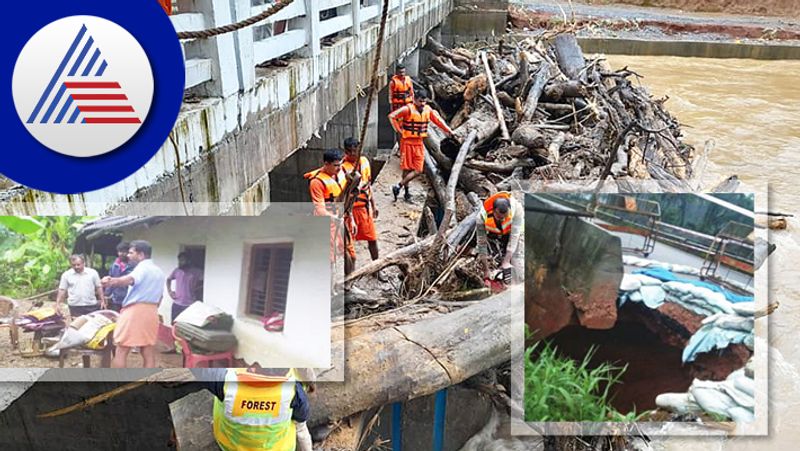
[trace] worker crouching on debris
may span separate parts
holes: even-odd
[[[305,178],[309,180],[309,192],[314,208],[314,216],[328,216],[334,218],[331,224],[331,241],[332,245],[331,262],[335,257],[335,251],[344,252],[345,264],[345,274],[349,275],[354,268],[356,256],[351,234],[353,228],[351,215],[346,215],[344,230],[337,234],[337,220],[339,212],[336,203],[343,201],[342,197],[347,183],[346,175],[342,168],[342,155],[338,149],[328,149],[323,156],[323,166],[317,169],[304,174]],[[354,175],[360,178],[360,173]]]
[[[310,409],[305,391],[294,369],[236,368],[238,369],[202,369],[204,385],[215,395],[213,413],[213,433],[220,448],[225,451],[243,450],[294,451],[312,451],[311,437],[306,425]]]
[[[423,142],[427,135],[429,123],[432,122],[446,133],[450,137],[454,137],[451,129],[438,113],[427,105],[427,92],[421,89],[417,93],[412,103],[390,113],[389,118],[392,126],[396,132],[401,134],[400,148],[401,158],[400,166],[403,172],[403,178],[397,185],[391,186],[395,202],[401,189],[405,190],[404,198],[407,202],[411,201],[408,184],[424,170],[425,147]]]
[[[508,284],[521,282],[524,265],[520,242],[524,224],[523,210],[519,202],[512,197],[511,193],[503,191],[495,194],[485,200],[482,206],[477,231],[477,246],[481,262],[484,269],[486,279],[491,281],[489,254],[495,262],[499,260],[504,282]]]
[[[395,69],[395,73],[389,82],[389,100],[392,112],[403,107],[413,102],[414,96],[414,92],[413,83],[411,77],[407,76],[405,66],[398,64]]]
[[[357,189],[356,198],[351,210],[356,229],[354,239],[358,241],[367,241],[369,250],[372,260],[379,259],[379,251],[377,243],[377,234],[374,221],[379,215],[374,199],[371,186],[372,178],[370,162],[367,157],[361,155],[358,171],[361,176]],[[356,165],[359,141],[351,137],[344,141],[345,156],[342,167],[346,174],[352,173]]]

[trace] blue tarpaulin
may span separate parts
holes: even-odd
[[[636,274],[643,274],[660,280],[664,282],[676,281],[686,283],[705,288],[723,294],[728,301],[733,303],[746,302],[753,302],[753,297],[735,294],[715,284],[676,276],[673,272],[662,268],[652,268],[633,271]]]

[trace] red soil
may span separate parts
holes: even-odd
[[[733,14],[771,16],[800,17],[800,4],[795,0],[760,0],[756,2],[752,2],[737,0],[589,0],[587,4],[627,4],[641,6],[667,8],[680,9],[686,11],[722,13]]]
[[[745,25],[714,23],[681,23],[665,20],[648,20],[638,20],[639,27],[655,27],[667,34],[692,33],[699,34],[714,34],[728,36],[732,38],[739,38],[756,39],[765,38],[781,40],[800,40],[800,32],[795,30],[771,29],[758,25]],[[512,8],[509,12],[509,21],[515,29],[529,29],[546,28],[556,23],[560,23],[562,19],[560,15],[543,12],[533,11],[516,8]],[[603,22],[603,27],[613,30],[629,29],[633,25],[629,22],[608,20]],[[577,26],[584,26],[597,21],[592,19],[576,17]]]

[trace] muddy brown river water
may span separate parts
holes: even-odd
[[[608,55],[608,61],[616,68],[627,66],[644,77],[641,82],[656,96],[670,96],[666,106],[683,123],[687,141],[702,150],[705,140],[713,139],[715,143],[703,181],[712,183],[724,176],[735,174],[743,181],[743,193],[768,181],[770,210],[800,214],[800,191],[797,187],[800,158],[800,89],[797,84],[800,73],[800,61],[775,61]],[[769,259],[770,302],[780,301],[780,307],[770,318],[769,437],[755,438],[740,437],[730,439],[656,438],[654,444],[657,449],[681,451],[714,450],[797,449],[800,436],[800,338],[796,330],[800,320],[800,244],[800,217],[790,218],[788,230],[772,232],[769,239],[779,247]]]

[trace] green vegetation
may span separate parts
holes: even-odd
[[[91,218],[81,217],[22,217],[0,216],[0,294],[16,298],[22,298],[50,290],[55,289],[60,273],[69,267],[68,258],[72,251],[79,228]]]
[[[525,354],[525,421],[572,422],[636,421],[638,417],[635,412],[624,415],[614,409],[610,404],[610,392],[613,386],[618,383],[626,368],[604,363],[596,368],[590,368],[589,363],[595,351],[593,347],[580,363],[569,358],[558,355],[557,349],[549,344],[540,342],[528,348]],[[536,356],[536,349],[541,346]]]

